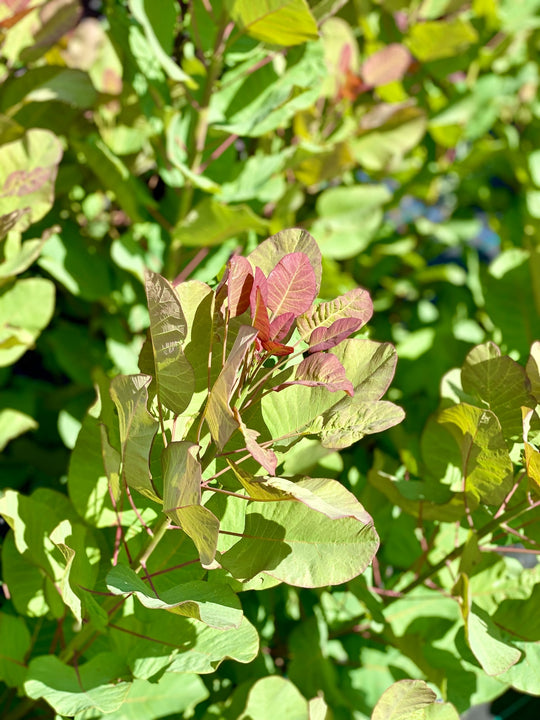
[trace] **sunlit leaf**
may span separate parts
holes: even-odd
[[[513,481],[512,464],[499,422],[493,412],[461,403],[440,412],[438,422],[446,425],[460,448],[462,463],[462,490],[479,501],[492,505],[496,505],[502,502],[509,491]]]
[[[181,414],[188,405],[193,394],[195,381],[193,369],[183,352],[181,343],[185,339],[187,330],[185,317],[179,300],[172,286],[160,275],[146,271],[145,286],[150,317],[150,332],[152,340],[158,395],[161,402],[176,414]]]
[[[107,578],[107,586],[114,594],[129,594],[134,593],[145,607],[153,609],[165,609],[183,616],[195,618],[212,627],[223,629],[239,627],[243,617],[240,603],[237,597],[227,585],[195,581],[189,581],[160,592],[157,598],[152,588],[127,566],[118,565],[109,571]]]
[[[99,653],[88,662],[79,664],[77,669],[65,664],[57,656],[47,655],[34,658],[29,665],[27,678],[24,685],[25,693],[31,698],[37,700],[43,698],[51,705],[56,712],[62,715],[72,716],[82,711],[91,710],[107,713],[117,710],[123,703],[130,688],[130,682],[118,682],[118,678],[125,674],[126,667],[124,661],[111,653]]]
[[[276,318],[283,314],[292,312],[297,316],[309,308],[317,294],[317,285],[315,273],[308,257],[304,253],[296,252],[282,258],[268,276],[268,296],[267,303],[268,307]]]
[[[228,0],[227,3],[229,11],[234,20],[250,35],[255,38],[271,44],[287,46],[292,46],[317,38],[318,34],[316,23],[305,0],[264,0],[256,5],[245,0]]]
[[[423,720],[423,709],[436,700],[436,695],[424,681],[404,679],[396,682],[385,691],[377,703],[372,713],[371,720]]]
[[[373,305],[368,292],[361,288],[356,288],[332,301],[319,304],[298,318],[297,326],[301,336],[306,341],[309,337],[310,346],[315,346],[331,337],[338,337],[346,331],[350,334],[359,329],[371,318],[373,311]],[[322,333],[324,328],[328,334]],[[338,339],[334,345],[342,341]]]

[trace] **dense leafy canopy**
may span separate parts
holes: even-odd
[[[540,498],[540,200],[538,3],[380,0],[193,0],[102,0],[6,0],[0,4],[0,506],[1,527],[0,702],[3,718],[65,717],[128,720],[180,717],[266,720],[279,714],[297,720],[447,720],[510,689],[539,696]]]

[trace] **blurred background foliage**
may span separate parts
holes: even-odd
[[[0,5],[0,319],[0,475],[3,485],[28,493],[42,486],[62,490],[67,480],[69,458],[87,408],[93,402],[96,374],[138,373],[137,360],[149,321],[142,282],[145,266],[178,282],[189,277],[213,283],[234,250],[249,251],[269,235],[294,226],[308,229],[323,250],[323,298],[332,298],[358,285],[369,289],[375,305],[369,336],[396,344],[400,362],[389,398],[406,408],[403,425],[341,453],[320,453],[297,461],[302,470],[340,478],[363,499],[384,542],[379,560],[383,577],[404,572],[422,553],[413,515],[399,512],[366,477],[372,468],[391,467],[392,473],[419,475],[423,467],[422,432],[439,403],[441,380],[476,345],[490,340],[524,365],[532,342],[540,337],[540,100],[539,96],[540,4],[537,0],[289,0],[192,0],[90,0],[5,0]],[[367,639],[354,627],[360,604],[368,602],[364,577],[332,592],[281,588],[243,596],[245,611],[258,628],[268,653],[246,668],[227,664],[207,681],[218,711],[208,701],[197,706],[197,717],[225,717],[223,702],[240,683],[227,717],[238,718],[254,680],[286,666],[287,675],[308,700],[322,691],[337,717],[367,717],[384,689],[395,679],[429,675],[424,663],[396,640],[406,626],[392,625],[392,639]],[[451,675],[449,697],[460,711],[499,695],[510,684],[462,667],[449,652],[438,672]],[[434,632],[427,620],[412,633],[419,639]],[[380,608],[372,606],[373,616],[383,622]]]

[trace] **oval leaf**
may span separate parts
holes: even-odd
[[[285,313],[293,313],[296,317],[308,309],[311,305],[316,296],[318,291],[315,273],[308,258],[304,253],[298,252],[284,256],[268,276],[268,297],[267,304],[275,318]]]
[[[423,717],[422,709],[434,703],[437,697],[424,681],[418,680],[403,679],[396,682],[385,691],[377,703],[372,713],[371,720],[411,720],[415,717],[419,720]]]
[[[297,319],[297,325],[301,338],[305,341],[317,328],[329,328],[338,320],[355,318],[357,325],[350,332],[356,331],[369,321],[373,313],[373,305],[369,293],[361,288],[356,288],[329,302],[321,303]]]

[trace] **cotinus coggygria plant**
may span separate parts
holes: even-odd
[[[295,475],[300,453],[325,455],[402,421],[403,410],[382,399],[395,372],[396,354],[393,346],[354,336],[372,317],[372,303],[367,291],[357,288],[329,302],[317,301],[321,278],[321,255],[315,240],[304,230],[288,230],[265,241],[246,257],[232,256],[216,289],[194,279],[174,286],[157,273],[147,272],[145,283],[151,327],[140,357],[140,374],[118,376],[110,382],[98,376],[99,398],[85,421],[74,450],[68,479],[69,499],[42,489],[28,499],[11,490],[3,496],[1,510],[15,531],[3,558],[6,583],[29,564],[32,587],[14,583],[13,601],[20,611],[37,616],[52,612],[59,619],[57,645],[31,660],[23,688],[30,699],[46,699],[59,714],[89,717],[91,712],[112,712],[144,689],[141,683],[166,682],[167,672],[194,674],[212,672],[225,657],[248,663],[258,652],[258,633],[244,616],[237,592],[285,583],[309,589],[346,582],[365,571],[380,544],[370,516],[352,493],[334,479]],[[29,516],[37,518],[28,534]]]

